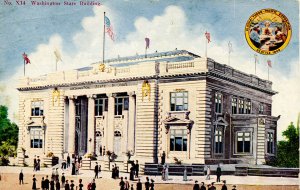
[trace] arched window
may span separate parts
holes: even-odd
[[[114,134],[115,137],[121,137],[121,132],[119,131],[115,131]]]

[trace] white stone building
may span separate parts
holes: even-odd
[[[133,158],[143,163],[147,162],[154,163],[158,162],[163,151],[165,151],[167,162],[173,163],[174,156],[186,163],[202,164],[207,163],[263,163],[271,157],[276,155],[276,130],[278,117],[273,117],[271,113],[272,97],[276,92],[272,90],[272,82],[236,70],[229,66],[218,63],[211,59],[204,58],[184,50],[176,50],[169,52],[151,54],[147,56],[137,56],[106,60],[105,64],[95,63],[87,67],[74,70],[57,72],[34,78],[21,78],[18,86],[19,94],[19,155],[20,163],[24,156],[21,150],[25,150],[25,154],[31,159],[36,155],[43,157],[50,152],[61,158],[68,153],[83,155],[87,153],[95,153],[100,158],[100,152],[114,151],[120,161],[127,159],[125,153],[131,150],[134,154]]]

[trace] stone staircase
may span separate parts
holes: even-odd
[[[186,169],[187,171],[187,175],[190,176],[203,176],[204,174],[204,165],[200,164],[186,164],[180,165],[172,164],[168,164],[169,167],[168,172],[169,170],[169,175],[182,176],[183,176],[184,170]],[[144,170],[144,175],[160,175],[162,174],[163,166],[160,164],[149,163],[145,163]]]

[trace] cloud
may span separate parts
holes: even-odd
[[[116,33],[117,41],[113,42],[106,35],[106,57],[108,58],[120,56],[135,55],[136,53],[143,54],[145,46],[144,38],[147,37],[151,39],[149,52],[158,52],[174,50],[175,48],[187,50],[200,55],[204,55],[205,49],[205,31],[210,31],[212,38],[212,43],[208,44],[208,56],[221,63],[228,63],[228,55],[227,51],[228,45],[228,41],[231,41],[234,51],[231,55],[231,66],[244,72],[254,74],[253,55],[249,55],[249,53],[242,49],[238,49],[239,43],[232,39],[215,36],[213,27],[205,23],[206,28],[202,23],[192,26],[187,25],[187,18],[184,11],[179,6],[168,6],[161,15],[157,15],[150,19],[143,17],[137,18],[134,22],[135,30],[127,34],[124,40],[118,40],[118,34],[122,29],[114,25],[114,21],[117,17],[112,10],[104,6],[99,7],[94,7],[94,16],[82,18],[82,30],[77,32],[72,39],[76,50],[73,52],[68,52],[68,47],[64,47],[62,37],[58,34],[52,35],[47,43],[38,45],[35,51],[29,55],[32,61],[31,65],[26,66],[28,76],[35,76],[53,72],[55,68],[55,58],[53,53],[54,49],[58,49],[62,55],[63,62],[58,65],[59,70],[67,70],[86,66],[97,61],[102,60],[102,42],[103,11],[109,12],[109,17]],[[281,136],[281,131],[284,130],[291,121],[296,121],[299,102],[300,87],[299,86],[299,72],[293,71],[289,75],[283,76],[280,71],[272,70],[270,74],[270,78],[273,82],[273,89],[280,92],[273,99],[273,115],[283,115],[278,123],[279,137]],[[23,67],[20,67],[17,73],[11,79],[6,87],[5,92],[0,96],[7,96],[15,100],[14,105],[10,105],[11,111],[17,112],[18,107],[16,89],[15,91],[17,77],[22,76]],[[266,64],[261,64],[257,66],[257,74],[259,77],[266,78]],[[293,60],[292,65],[296,68],[298,60]]]

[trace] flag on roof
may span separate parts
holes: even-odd
[[[149,38],[145,38],[146,45],[146,49],[149,49],[150,43],[150,39]]]
[[[27,54],[25,52],[22,54],[24,61],[24,63],[29,64],[30,63],[30,59],[29,59]]]
[[[58,49],[55,49],[54,54],[56,58],[56,63],[60,61],[62,61],[61,55]]]
[[[210,33],[209,32],[205,32],[206,39],[208,40],[208,43],[211,42],[210,37]]]
[[[268,66],[272,68],[272,64],[271,60],[268,59],[267,62]]]
[[[110,37],[114,42],[114,35],[113,28],[111,24],[110,19],[106,16],[104,16],[104,20],[105,24],[106,32]]]

